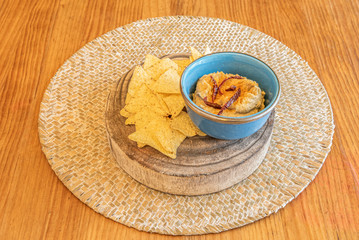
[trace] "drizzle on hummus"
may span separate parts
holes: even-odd
[[[226,74],[222,72],[218,72],[202,76],[197,83],[196,90],[193,96],[194,103],[205,110],[212,113],[224,116],[235,117],[247,116],[258,112],[264,109],[264,100],[265,92],[260,89],[257,82],[238,75],[230,74]]]

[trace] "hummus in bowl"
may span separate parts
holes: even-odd
[[[246,78],[237,74],[226,74],[222,72],[218,72],[205,75],[198,80],[195,93],[193,95],[193,102],[203,109],[214,114],[231,117],[241,117],[254,114],[264,109],[264,100],[265,92],[260,89],[257,82]]]
[[[274,71],[266,64],[262,61],[252,56],[246,54],[233,52],[222,52],[207,55],[197,59],[187,66],[182,74],[180,84],[180,90],[186,106],[187,112],[194,124],[202,131],[211,137],[222,139],[238,139],[247,137],[259,130],[264,125],[278,103],[280,95],[280,83]]]

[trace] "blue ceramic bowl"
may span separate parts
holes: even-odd
[[[270,67],[260,60],[252,56],[245,54],[233,52],[221,52],[204,56],[191,63],[184,71],[181,77],[181,93],[185,101],[188,114],[194,123],[198,126],[200,130],[212,137],[227,140],[244,138],[256,132],[264,125],[272,111],[278,102],[280,95],[280,84],[276,75]],[[252,115],[241,117],[233,117],[219,116],[206,111],[195,104],[191,98],[191,94],[195,92],[196,84],[199,78],[207,74],[213,73],[218,71],[221,71],[225,73],[238,74],[246,77],[257,82],[262,90],[266,92],[265,99],[265,108],[261,111]]]

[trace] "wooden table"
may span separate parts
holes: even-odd
[[[5,0],[0,5],[0,145],[0,239],[193,239],[359,239],[359,233],[359,109],[359,29],[359,2],[355,0],[306,0],[296,1],[280,0],[272,1],[198,0],[158,1],[136,0],[131,1],[87,0],[40,0],[36,1],[16,0]],[[37,123],[40,103],[44,92],[51,78],[64,61],[89,41],[115,28],[140,19],[168,15],[191,15],[223,18],[257,29],[279,40],[295,51],[306,60],[322,81],[330,97],[334,113],[336,128],[331,152],[317,177],[297,198],[276,214],[241,228],[217,234],[198,236],[174,237],[143,232],[121,225],[98,214],[77,199],[54,174],[42,152],[38,137]]]

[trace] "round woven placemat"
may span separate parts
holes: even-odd
[[[113,220],[140,230],[175,235],[189,235],[219,232],[245,225],[269,215],[283,207],[297,196],[314,178],[323,164],[330,149],[334,128],[331,106],[326,91],[316,75],[304,60],[294,52],[278,41],[254,29],[232,22],[214,18],[176,16],[148,19],[132,23],[109,32],[87,44],[66,61],[52,79],[44,95],[39,115],[39,135],[43,150],[52,168],[59,178],[72,193],[92,209]],[[107,139],[104,115],[107,98],[110,90],[122,75],[134,66],[142,62],[146,54],[161,56],[168,54],[188,52],[188,46],[193,46],[203,52],[207,45],[213,51],[235,51],[250,54],[264,61],[275,71],[281,82],[282,92],[281,100],[276,108],[275,124],[270,148],[265,159],[259,168],[248,178],[231,188],[215,194],[192,197],[171,195],[153,190],[135,181],[119,168],[112,156]]]

